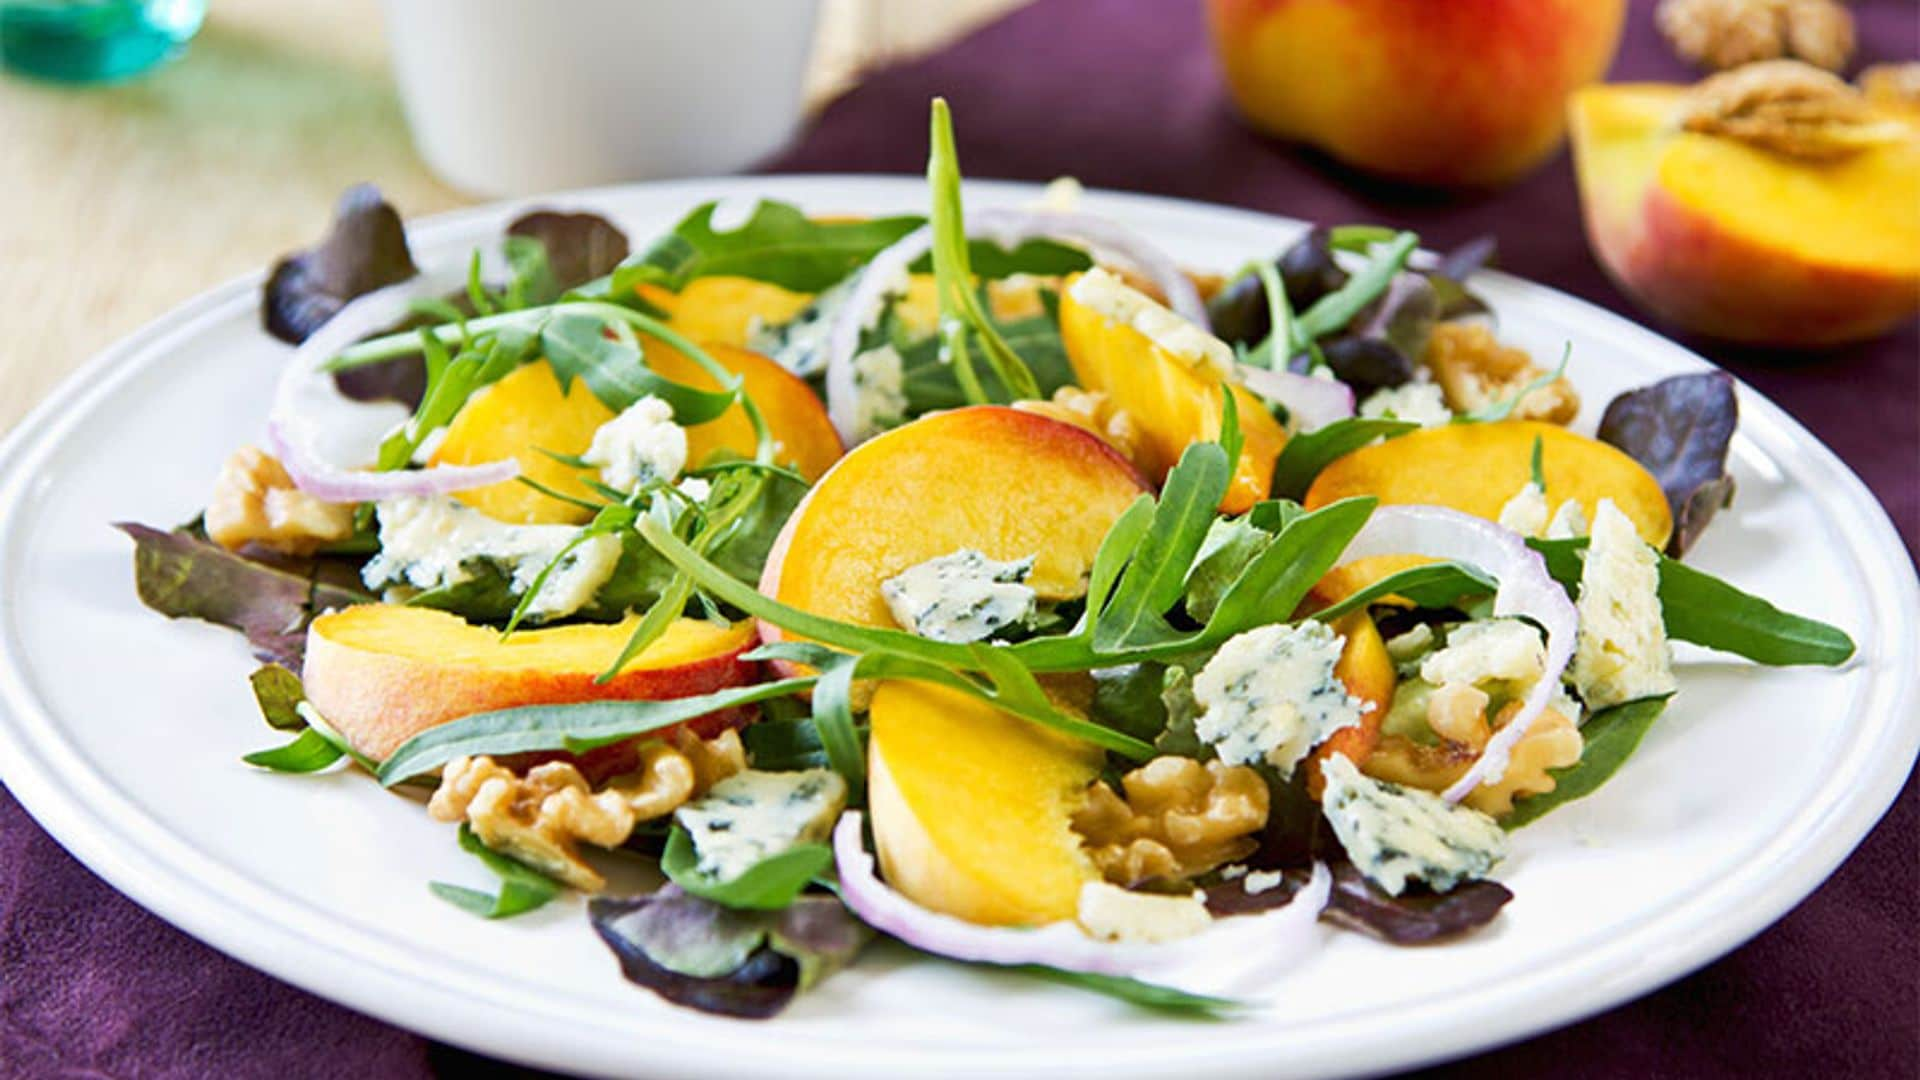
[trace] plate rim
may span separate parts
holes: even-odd
[[[231,957],[318,995],[434,1038],[529,1064],[612,1073],[631,1067],[527,1013],[382,964],[371,966],[212,887],[215,879],[245,875],[205,855],[92,776],[77,748],[59,738],[60,720],[40,702],[9,619],[0,632],[0,770],[16,798],[69,852],[135,902]],[[1431,1012],[1419,1038],[1350,1043],[1338,1051],[1282,1059],[1288,1072],[1315,1075],[1402,1067],[1488,1049],[1588,1017],[1699,969],[1758,934],[1813,892],[1855,848],[1897,798],[1920,746],[1920,724],[1899,725],[1899,704],[1914,698],[1920,674],[1907,679],[1881,661],[1860,688],[1861,709],[1887,716],[1878,740],[1848,748],[1847,758],[1885,750],[1840,794],[1832,780],[1806,796],[1819,820],[1795,820],[1766,846],[1792,848],[1794,860],[1770,875],[1751,868],[1662,913],[1653,926],[1681,923],[1684,914],[1748,876],[1762,878],[1730,917],[1715,918],[1661,958],[1586,983],[1584,992],[1532,1000],[1534,979],[1503,988],[1494,998],[1522,1005],[1487,1020],[1487,994]],[[113,344],[68,376],[0,442],[0,552],[18,558],[13,511],[30,485],[25,463],[55,450],[98,401],[169,353],[168,340],[192,335],[251,298],[265,276],[258,270],[203,291]],[[1797,420],[1735,377],[1769,434],[1812,452],[1779,464],[1833,483],[1836,499],[1864,512],[1869,528],[1845,535],[1861,570],[1890,553],[1905,572],[1897,588],[1867,589],[1860,663],[1895,655],[1865,633],[1891,620],[1899,632],[1884,640],[1912,642],[1920,608],[1920,578],[1885,509],[1853,471]],[[800,199],[861,186],[919,192],[918,178],[884,174],[805,174],[707,178],[614,185],[482,204],[408,222],[409,238],[423,246],[521,208],[550,202],[587,206],[640,193],[701,192],[689,200],[770,195]],[[787,1032],[784,1038],[736,1040],[724,1069],[731,1073],[885,1071],[928,1064],[902,1047],[875,1048]],[[1200,1067],[1273,1071],[1257,1041],[1208,1038],[1159,1055],[1129,1043],[1126,1058],[1069,1064],[1067,1074],[1163,1075]],[[1489,277],[1624,340],[1637,338],[1704,370],[1721,370],[1683,346],[1616,313],[1547,285],[1497,273]],[[650,1049],[684,1054],[649,1063],[677,1073],[712,1075],[716,1064],[699,1036],[716,1023],[737,1032],[736,1022],[673,1013],[665,1024],[637,1013],[629,1039],[652,1027]],[[1300,220],[1234,206],[1132,192],[1088,190],[1089,201],[1219,217],[1243,216],[1266,227],[1305,228]],[[998,1051],[964,1059],[968,1071],[1013,1075],[1035,1066],[1023,1051]],[[1013,198],[1038,194],[1041,184],[970,179],[968,193]],[[157,852],[177,846],[219,873],[197,876]],[[67,788],[76,762],[106,800],[90,802]],[[27,737],[29,720],[56,737],[44,746]],[[791,1056],[796,1042],[810,1045],[810,1062]],[[160,847],[126,842],[142,831]],[[674,1028],[694,1033],[675,1041]]]

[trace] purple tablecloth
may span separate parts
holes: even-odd
[[[768,164],[768,171],[921,172],[928,97],[943,93],[954,103],[969,176],[1037,179],[1072,173],[1088,184],[1223,202],[1324,221],[1380,221],[1414,228],[1439,248],[1488,232],[1499,236],[1504,267],[1634,316],[1591,259],[1578,224],[1573,177],[1564,156],[1521,184],[1495,195],[1443,198],[1368,183],[1310,154],[1263,141],[1239,126],[1226,107],[1194,4],[1162,0],[1044,0],[935,56],[877,74],[830,108],[792,151]],[[413,1076],[517,1073],[325,1003],[229,960],[146,914],[74,862],[0,791],[0,1076]],[[1794,912],[1726,959],[1645,998],[1583,1023],[1440,1071],[1588,1076],[1915,1075],[1920,1068],[1920,804],[1911,780],[1892,810],[1834,877]],[[1920,541],[1920,336],[1912,326],[1894,337],[1810,359],[1694,345],[1786,407],[1855,468],[1891,511],[1911,552]],[[1911,0],[1859,1],[1864,59],[1908,59],[1920,52],[1920,7]],[[1637,0],[1615,79],[1688,78],[1650,28],[1650,0]]]

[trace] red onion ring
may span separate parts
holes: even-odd
[[[1010,248],[1029,238],[1068,239],[1088,246],[1096,257],[1132,268],[1153,282],[1166,296],[1171,309],[1204,329],[1210,325],[1197,289],[1170,257],[1122,225],[1101,217],[1073,211],[990,208],[975,212],[967,219],[968,233]],[[904,289],[909,267],[932,247],[932,226],[926,224],[881,251],[861,269],[853,287],[836,312],[828,332],[825,386],[830,419],[849,446],[858,440],[855,379],[852,362],[862,333],[878,320],[887,294]]]
[[[1340,381],[1240,364],[1235,367],[1242,385],[1261,397],[1278,402],[1286,408],[1296,433],[1310,432],[1338,420],[1352,417],[1355,412],[1355,396],[1351,388]]]
[[[1154,945],[1108,943],[1091,938],[1072,922],[1060,922],[1034,930],[984,926],[923,908],[885,885],[875,874],[874,857],[864,849],[861,812],[850,811],[842,815],[832,837],[842,900],[868,926],[921,950],[965,962],[1006,966],[1039,964],[1070,971],[1137,978],[1194,993],[1243,997],[1270,985],[1316,942],[1314,927],[1331,894],[1331,873],[1317,864],[1308,885],[1286,906],[1256,915],[1225,918],[1189,939]]]
[[[376,458],[379,439],[406,415],[392,404],[359,403],[341,394],[325,364],[348,346],[395,323],[406,314],[409,301],[421,295],[441,295],[464,280],[464,273],[440,271],[372,292],[352,301],[296,349],[281,376],[265,433],[268,445],[300,490],[326,502],[353,503],[413,495],[438,495],[508,481],[520,472],[516,461],[386,472],[365,471]],[[344,451],[330,452],[322,446],[329,440],[354,444]],[[338,459],[349,454],[357,459],[350,464]]]
[[[1489,741],[1478,759],[1442,796],[1455,804],[1482,783],[1497,782],[1507,772],[1511,751],[1550,702],[1572,657],[1578,626],[1578,613],[1563,588],[1550,577],[1545,562],[1519,534],[1479,517],[1436,506],[1391,506],[1378,508],[1342,554],[1340,565],[1374,555],[1415,554],[1475,565],[1498,580],[1493,609],[1495,616],[1526,616],[1545,629],[1545,672],[1530,690],[1520,710]]]

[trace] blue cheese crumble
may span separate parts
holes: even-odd
[[[676,822],[689,833],[697,858],[696,870],[719,883],[730,882],[766,859],[804,843],[824,841],[846,803],[847,785],[837,773],[823,768],[792,772],[771,772],[748,769],[718,782],[702,797],[675,810]]]
[[[1228,764],[1268,763],[1287,777],[1308,751],[1340,729],[1356,724],[1370,705],[1352,696],[1335,674],[1344,639],[1318,620],[1296,625],[1275,624],[1244,632],[1226,641],[1193,680],[1193,695],[1203,710],[1195,722],[1196,734]]]
[[[1423,680],[1436,686],[1453,684],[1474,685],[1495,682],[1527,687],[1538,681],[1545,673],[1545,644],[1538,630],[1518,618],[1497,618],[1461,624],[1448,633],[1444,647],[1430,653],[1420,662],[1419,673]]]
[[[800,377],[814,376],[827,365],[829,337],[839,309],[860,276],[855,273],[821,293],[787,322],[767,326],[756,315],[749,325],[747,347],[767,356]]]
[[[920,563],[881,583],[881,593],[898,626],[927,639],[951,643],[969,643],[984,640],[1001,629],[1022,622],[1035,614],[1036,591],[1025,584],[1034,564],[1034,557],[1004,562],[992,560],[977,550],[964,549]]]
[[[1393,419],[1415,422],[1424,427],[1443,426],[1452,421],[1453,413],[1445,404],[1442,388],[1436,383],[1413,381],[1397,387],[1383,388],[1368,396],[1360,405],[1359,415],[1363,417]]]
[[[1631,521],[1607,498],[1596,507],[1590,546],[1585,558],[1576,606],[1580,622],[1569,677],[1588,709],[1597,710],[1633,700],[1669,693],[1676,689],[1658,589],[1658,554],[1640,538]]]
[[[1107,941],[1135,944],[1158,944],[1191,936],[1208,928],[1213,920],[1205,905],[1205,893],[1197,891],[1186,895],[1157,894],[1132,891],[1101,881],[1083,884],[1077,903],[1077,921],[1090,936]]]
[[[580,528],[561,525],[509,525],[447,497],[404,497],[378,503],[380,552],[363,567],[362,578],[370,588],[399,588],[426,591],[458,585],[471,580],[489,565],[507,577],[515,594],[524,594],[548,564],[560,559],[527,610],[536,621],[560,618],[588,605],[613,572],[622,552],[619,539],[611,535],[596,535],[561,555],[580,535]]]
[[[621,492],[631,492],[646,484],[672,482],[685,467],[689,453],[686,431],[674,422],[671,405],[659,398],[649,394],[597,429],[582,460],[599,468],[601,482]]]
[[[1558,508],[1551,511],[1544,490],[1536,483],[1530,481],[1503,505],[1497,520],[1500,525],[1526,537],[1552,540],[1577,538],[1586,535],[1588,528],[1587,519],[1579,503],[1571,499],[1562,501]]]
[[[1109,322],[1129,327],[1147,338],[1151,343],[1194,368],[1221,378],[1231,378],[1234,368],[1234,353],[1225,342],[1129,285],[1107,270],[1096,266],[1079,276],[1068,289],[1072,299]]]
[[[852,379],[854,390],[853,422],[855,442],[863,441],[901,423],[910,405],[905,392],[903,358],[892,345],[883,345],[860,353],[852,359]]]
[[[1506,854],[1506,834],[1492,817],[1468,807],[1452,805],[1433,794],[1366,777],[1343,755],[1328,756],[1322,767],[1326,785],[1321,809],[1351,861],[1368,879],[1393,896],[1402,895],[1411,879],[1424,882],[1436,892],[1445,892],[1463,881],[1483,878]]]

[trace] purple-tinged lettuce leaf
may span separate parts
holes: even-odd
[[[284,257],[272,269],[262,297],[262,318],[266,329],[281,341],[297,345],[309,337],[351,300],[366,293],[410,278],[419,272],[410,253],[401,217],[372,184],[362,184],[349,188],[339,200],[328,233],[316,247]]]
[[[135,584],[140,599],[149,607],[172,618],[196,618],[243,632],[260,660],[297,670],[302,662],[307,626],[319,611],[370,601],[373,597],[324,573],[325,560],[280,559],[270,563],[231,552],[186,530],[164,531],[133,523],[118,523],[118,527],[135,541]]]
[[[506,236],[538,241],[542,247],[556,288],[563,291],[586,283],[610,273],[628,257],[630,247],[627,235],[606,219],[594,213],[566,213],[548,210],[536,210],[518,218],[507,226]]]
[[[1398,945],[1423,945],[1457,937],[1489,923],[1512,897],[1511,892],[1495,881],[1466,882],[1443,894],[1410,894],[1395,898],[1372,884],[1357,868],[1344,859],[1329,863],[1334,879],[1333,892],[1321,920]],[[1308,870],[1285,870],[1278,885],[1252,894],[1245,888],[1247,876],[1206,887],[1206,907],[1217,916],[1249,914],[1283,906],[1308,882]]]
[[[1469,290],[1465,284],[1471,275],[1492,265],[1497,257],[1497,242],[1489,233],[1470,240],[1442,256],[1436,268],[1424,275],[1434,290],[1438,301],[1437,317],[1443,322],[1486,313],[1491,310],[1484,300]]]
[[[765,1019],[782,1011],[793,997],[850,962],[873,935],[834,896],[804,895],[783,911],[739,912],[693,896],[670,884],[650,895],[630,898],[595,898],[589,905],[590,924],[619,960],[625,978],[677,1004],[707,1012],[747,1019]]]
[[[1728,449],[1738,422],[1738,406],[1732,377],[1721,371],[1672,376],[1651,385],[1621,394],[1607,406],[1597,437],[1630,455],[1656,478],[1668,500],[1675,522],[1667,554],[1679,557],[1693,544],[1717,511],[1732,502],[1735,482],[1727,472]]]

